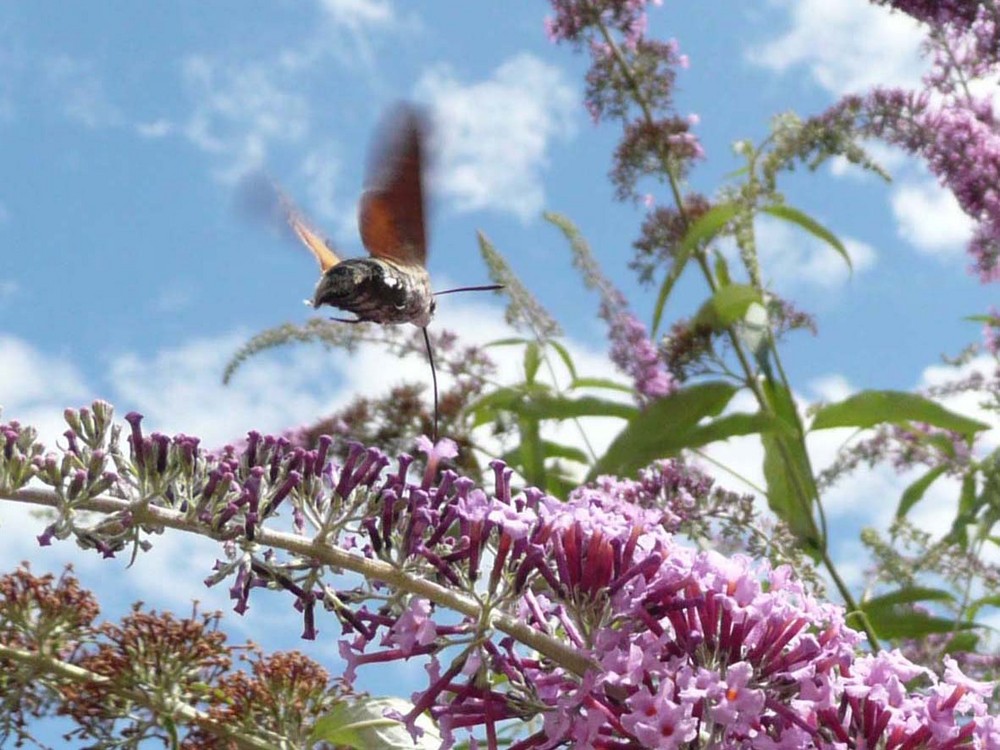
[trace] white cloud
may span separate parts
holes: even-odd
[[[345,191],[339,185],[342,169],[342,164],[337,148],[332,143],[314,149],[307,153],[300,164],[299,173],[306,186],[306,193],[309,207],[315,210],[316,217],[331,224],[330,230],[336,237],[347,238],[354,243],[358,237],[357,201],[360,190]]]
[[[393,6],[386,0],[320,0],[320,5],[322,9],[334,23],[343,25],[355,30],[374,27],[383,27],[393,23],[395,16]]]
[[[842,400],[853,394],[854,390],[847,378],[840,374],[830,374],[815,379],[809,383],[809,388],[816,396],[820,400],[827,402],[834,402]]]
[[[789,10],[789,28],[777,38],[752,50],[749,56],[752,62],[779,73],[804,65],[818,84],[832,94],[859,93],[877,84],[913,87],[917,85],[926,65],[918,53],[922,35],[918,22],[902,13],[891,13],[864,0],[779,0],[776,4]]]
[[[962,210],[953,193],[929,179],[919,182],[902,183],[892,191],[891,200],[893,214],[896,220],[898,234],[924,254],[950,258],[962,255],[973,231],[974,223]]]
[[[409,3],[395,3],[390,0],[319,0],[318,6],[323,15],[313,37],[298,47],[297,54],[314,61],[334,57],[346,67],[361,71],[377,82],[381,80],[381,58],[375,48],[388,34],[410,36],[420,34],[423,28],[421,18]]]
[[[830,289],[841,285],[850,279],[851,271],[844,259],[835,249],[806,231],[774,218],[762,216],[756,222],[758,252],[764,276],[779,288],[803,285]],[[841,237],[842,242],[852,262],[854,274],[862,273],[874,265],[876,258],[875,250],[869,245],[856,239]]]
[[[435,116],[440,159],[435,177],[436,187],[462,211],[491,209],[513,213],[524,221],[534,218],[544,206],[543,172],[547,163],[547,152],[554,140],[569,138],[573,132],[573,116],[578,104],[576,94],[559,69],[528,53],[522,53],[503,63],[488,80],[464,85],[450,67],[441,66],[424,73],[416,88],[418,98],[429,103]]]
[[[992,429],[980,434],[979,441],[986,451],[1000,446],[1000,416],[995,412],[984,409],[982,404],[984,400],[981,394],[970,392],[962,392],[941,400],[943,404],[949,409],[991,425]],[[976,372],[982,373],[986,378],[990,378],[996,367],[994,360],[988,356],[979,356],[957,368],[937,363],[924,369],[917,387],[923,389],[944,384],[965,378]]]
[[[9,335],[0,334],[0,362],[4,363],[0,371],[0,404],[3,408],[2,418],[32,425],[39,429],[40,437],[50,443],[65,431],[66,426],[62,418],[63,409],[68,406],[87,404],[94,394],[77,367],[64,357],[43,353],[22,340]]]
[[[276,143],[300,143],[309,130],[310,106],[305,96],[296,92],[287,79],[296,65],[279,61],[271,63],[255,62],[240,65],[226,63],[200,55],[191,55],[184,60],[182,67],[184,83],[195,103],[195,109],[181,129],[187,139],[200,149],[217,157],[223,165],[214,174],[223,182],[232,183],[249,172],[262,167],[270,149]],[[160,123],[153,129],[153,133],[165,130],[165,123]]]
[[[0,304],[14,297],[20,290],[20,286],[16,281],[10,280],[0,280]]]
[[[164,286],[150,302],[148,306],[154,311],[163,314],[173,314],[185,309],[190,305],[192,298],[192,292],[190,284],[181,285],[176,283],[172,283]]]
[[[104,84],[95,67],[90,61],[76,59],[66,55],[60,55],[46,60],[43,67],[47,85],[54,91],[54,96],[59,102],[65,115],[70,119],[92,129],[121,125],[123,115],[110,100],[105,89]]]
[[[172,134],[176,132],[176,126],[168,120],[161,118],[153,121],[136,123],[134,127],[137,134],[143,138],[152,139],[161,138]]]
[[[108,374],[117,401],[145,415],[150,429],[169,433],[182,432],[199,436],[207,446],[215,446],[241,439],[249,429],[276,431],[316,418],[326,411],[332,390],[320,388],[322,381],[329,378],[330,361],[305,347],[288,348],[278,356],[261,356],[244,365],[229,387],[221,384],[221,375],[228,360],[247,337],[240,333],[225,336],[192,340],[147,357],[131,354],[118,355],[110,363]]]

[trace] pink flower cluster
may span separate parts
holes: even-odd
[[[601,315],[610,325],[609,334],[612,344],[610,356],[615,364],[632,378],[635,392],[642,401],[651,401],[670,394],[676,389],[677,385],[664,365],[655,346],[650,339],[645,325],[625,309],[611,310],[608,305],[602,303]]]
[[[117,497],[182,512],[189,524],[223,540],[227,555],[207,583],[229,579],[237,611],[245,611],[252,591],[265,586],[290,592],[305,621],[304,637],[316,638],[315,620],[321,608],[334,612],[345,632],[340,647],[349,681],[361,666],[424,658],[430,680],[403,718],[417,734],[416,718],[428,712],[437,722],[448,748],[462,732],[474,747],[500,748],[500,735],[519,721],[541,720],[508,747],[515,750],[560,748],[800,748],[1000,748],[1000,721],[984,709],[992,686],[967,679],[951,661],[941,678],[893,653],[858,656],[859,634],[845,625],[841,608],[816,601],[785,567],[775,568],[683,546],[666,530],[679,510],[709,487],[701,480],[662,463],[633,482],[606,477],[574,491],[565,503],[531,488],[512,494],[510,468],[494,460],[491,490],[441,467],[455,452],[453,443],[421,441],[424,469],[410,477],[415,460],[403,454],[394,463],[378,450],[354,444],[342,466],[331,460],[328,440],[310,451],[292,447],[287,440],[251,433],[242,449],[207,455],[194,437],[143,434],[139,415],[129,414],[128,456],[118,450],[110,409],[102,404],[92,412],[73,412],[66,453],[94,468],[81,479],[72,461],[49,465],[29,433],[12,423],[0,426],[0,487],[18,489],[31,478],[21,470],[30,465],[41,482],[58,488],[61,518],[40,541],[69,537],[107,554],[136,543],[130,506],[89,526],[71,510],[107,477],[114,482]],[[378,566],[379,574],[355,583],[319,554],[281,555],[261,542],[277,523],[307,537],[319,527],[311,541]],[[118,471],[112,477],[102,466],[110,455]]]
[[[445,471],[438,484],[406,484],[393,472],[380,490],[392,510],[368,524],[372,541],[365,554],[392,547],[398,560],[429,560],[441,581],[467,586],[487,572],[489,584],[478,596],[500,611],[512,605],[518,621],[567,643],[591,665],[581,672],[542,656],[500,632],[484,637],[481,624],[467,618],[457,625],[434,622],[435,608],[425,598],[415,597],[395,613],[356,611],[353,636],[340,645],[351,676],[360,665],[428,657],[429,687],[415,695],[409,722],[426,709],[438,722],[450,747],[460,729],[476,734],[493,750],[506,722],[541,716],[542,727],[510,748],[676,748],[692,743],[719,748],[864,747],[1000,747],[1000,722],[984,714],[990,686],[967,681],[952,664],[942,681],[894,653],[857,657],[859,634],[845,626],[841,608],[814,600],[784,567],[777,569],[682,546],[664,529],[661,511],[631,501],[664,490],[604,477],[596,486],[579,488],[566,503],[533,490],[512,497],[507,467],[495,461],[496,488],[491,494]],[[907,687],[919,676],[926,690],[916,692]],[[444,653],[461,655],[442,662]]]
[[[545,23],[546,34],[552,42],[567,40],[576,43],[581,42],[587,29],[600,20],[619,31],[623,36],[627,45],[633,48],[644,36],[647,26],[646,5],[661,5],[663,0],[559,0],[553,0],[552,5],[556,16],[546,18]]]
[[[931,25],[928,46],[933,54],[933,69],[925,78],[923,92],[877,88],[863,99],[849,98],[837,107],[842,111],[854,109],[862,113],[866,131],[923,157],[939,181],[953,192],[963,210],[976,224],[969,246],[974,271],[983,282],[1000,281],[1000,123],[993,100],[1000,73],[1000,13],[994,3],[903,1],[889,3]]]

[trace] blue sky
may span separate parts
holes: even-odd
[[[615,202],[606,176],[617,131],[592,124],[581,104],[584,59],[544,38],[545,2],[338,0],[135,3],[106,1],[81,5],[36,0],[0,4],[0,237],[0,399],[5,417],[38,424],[47,436],[59,435],[62,408],[106,397],[123,413],[145,412],[151,428],[201,435],[211,445],[237,438],[247,429],[278,430],[328,413],[358,392],[377,393],[403,377],[426,379],[426,366],[367,349],[350,359],[302,347],[250,362],[227,389],[218,380],[228,356],[253,332],[285,321],[304,321],[317,270],[310,256],[236,211],[236,183],[249,170],[272,174],[348,256],[361,253],[354,217],[370,135],[384,110],[399,98],[420,100],[438,116],[429,268],[437,288],[485,282],[474,233],[482,229],[561,322],[585,373],[612,374],[594,298],[583,292],[559,234],[539,218],[545,208],[565,213],[580,225],[608,274],[626,291],[636,311],[648,321],[654,294],[635,285],[627,266],[642,210]],[[919,166],[892,152],[878,151],[897,178],[890,186],[835,164],[786,182],[790,198],[846,241],[856,264],[851,277],[836,256],[809,238],[768,223],[760,227],[765,269],[777,288],[817,315],[821,336],[794,338],[785,355],[803,399],[836,398],[860,388],[909,388],[939,380],[938,354],[956,352],[979,334],[962,316],[982,312],[997,295],[965,273],[968,224],[950,199]],[[806,116],[874,83],[915,83],[921,71],[915,27],[860,0],[771,0],[761,3],[666,3],[651,14],[651,34],[677,38],[692,64],[678,77],[678,109],[696,115],[708,158],[692,175],[693,186],[711,195],[737,164],[732,141],[765,136],[771,115],[792,109]],[[212,551],[192,555],[186,540],[157,539],[156,557],[119,576],[122,601],[138,598],[183,610],[190,596],[227,606],[198,586]],[[837,489],[832,514],[848,528],[839,554],[854,553],[859,522],[883,523],[909,478],[874,472]],[[38,523],[2,507],[5,568],[30,555],[43,570],[73,559],[93,586],[108,567],[77,556],[68,544],[39,553],[30,542]],[[435,324],[482,342],[505,334],[500,305],[488,296],[443,297]],[[285,613],[259,605],[236,629],[257,634],[289,625]],[[715,453],[751,475],[759,476],[759,455],[750,443],[732,442]],[[692,314],[705,292],[698,283],[685,283],[667,318]],[[929,525],[953,512],[943,489],[925,511]],[[814,443],[823,466],[844,436],[832,434]],[[159,593],[163,565],[192,583]],[[609,425],[594,425],[598,444],[611,438]]]

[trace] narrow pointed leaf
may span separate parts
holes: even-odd
[[[910,586],[895,590],[867,600],[862,604],[862,608],[868,610],[926,601],[943,602],[954,602],[954,595],[946,590],[927,587]]]
[[[927,490],[945,471],[947,467],[942,465],[933,468],[907,487],[902,494],[896,513],[896,517],[901,519],[906,516],[910,509],[918,502],[922,499]]]
[[[559,342],[555,340],[549,340],[547,343],[557,352],[564,363],[571,377],[575,379],[577,376],[575,365],[567,349]]]
[[[574,461],[583,464],[589,464],[590,460],[586,453],[578,448],[550,441],[544,440],[542,442],[544,456],[548,459],[553,458],[557,458]],[[523,460],[520,445],[503,455],[502,460],[511,465],[519,465]]]
[[[527,344],[531,340],[524,338],[516,337],[507,338],[494,340],[485,344],[484,347],[496,347],[518,345]]]
[[[575,378],[569,385],[569,389],[584,388],[594,388],[611,390],[631,394],[633,391],[633,387],[629,385],[608,379],[600,378]]]
[[[952,633],[956,630],[955,619],[935,616],[911,609],[889,608],[877,608],[872,610],[866,610],[869,621],[879,637],[884,639],[921,638],[934,634]],[[970,623],[962,622],[957,625],[957,630],[966,630],[976,627]]]
[[[714,269],[717,282],[721,286],[728,286],[732,284],[732,280],[730,274],[727,261],[724,255],[720,252],[715,252],[715,256]]]
[[[831,246],[837,253],[841,255],[850,270],[853,271],[853,263],[846,248],[836,235],[803,212],[790,206],[784,205],[776,205],[763,208],[762,211],[775,217],[796,225],[804,229]]]
[[[818,493],[806,451],[794,400],[788,390],[771,380],[765,380],[764,392],[772,411],[783,426],[782,430],[761,435],[764,452],[763,470],[767,487],[767,497],[769,506],[790,528],[812,555],[822,549],[823,541],[814,517],[814,508]]]
[[[685,235],[678,244],[673,254],[673,262],[670,270],[660,289],[654,308],[651,337],[655,339],[658,332],[666,302],[674,285],[681,276],[693,252],[702,244],[711,241],[737,213],[738,207],[733,203],[722,203],[712,207],[691,224]]]
[[[854,395],[840,402],[827,405],[817,411],[810,429],[815,430],[843,427],[869,428],[881,423],[904,424],[911,422],[919,422],[968,435],[987,429],[988,425],[958,414],[925,397],[909,392],[868,390]]]
[[[718,415],[730,401],[738,389],[729,383],[715,381],[690,386],[655,401],[636,415],[615,439],[590,473],[590,480],[600,474],[615,474],[626,476],[658,459],[675,455],[685,446],[685,440],[689,433],[704,418]]]
[[[554,419],[559,420],[583,417],[615,417],[628,420],[636,416],[639,410],[630,404],[589,396],[573,398],[551,395],[537,395],[510,406],[511,411],[537,419]]]
[[[539,345],[535,342],[529,342],[525,348],[524,357],[524,363],[523,363],[526,383],[534,383],[541,361],[541,355]]]

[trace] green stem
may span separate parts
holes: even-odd
[[[352,551],[333,546],[324,541],[258,527],[254,541],[256,545],[283,550],[308,560],[357,573],[369,580],[380,581],[397,590],[424,597],[441,606],[478,620],[482,615],[482,606],[473,599],[426,578],[409,574],[386,562],[364,558]],[[494,627],[579,676],[599,667],[575,648],[554,637],[540,632],[514,616],[494,612],[491,619]],[[172,528],[182,530],[219,541],[223,540],[219,533],[177,511],[149,505],[140,506],[118,498],[99,496],[77,503],[75,510],[108,513],[130,512],[136,525]],[[41,489],[23,489],[12,492],[0,492],[0,498],[58,509],[64,502],[54,491]]]
[[[775,440],[776,446],[788,471],[789,481],[794,485],[796,500],[811,519],[818,511],[822,520],[819,528],[821,557],[843,598],[846,606],[856,609],[853,598],[828,554],[825,517],[819,497],[803,484],[803,480],[794,469],[794,462],[783,440]],[[608,28],[597,14],[596,25],[617,63],[647,124],[654,127],[655,122],[651,108],[628,61]],[[753,394],[763,414],[776,415],[760,385],[757,372],[752,366],[733,326],[726,326],[726,334],[745,375],[744,384]],[[680,218],[685,229],[690,224],[677,178],[674,174],[667,150],[661,145],[657,154],[663,173],[666,177]],[[704,253],[696,250],[693,255],[712,294],[718,288]],[[811,462],[805,444],[805,430],[797,411],[794,412],[796,438],[802,445],[807,469],[812,476]],[[770,351],[779,375],[778,380],[790,395],[792,391],[772,337]],[[867,636],[874,650],[879,650],[878,640],[873,631],[866,627]],[[764,377],[774,377],[766,372]]]

